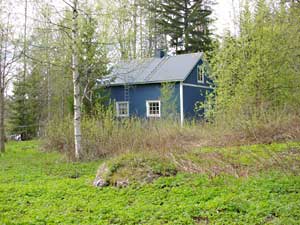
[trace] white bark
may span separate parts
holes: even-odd
[[[26,80],[27,68],[27,62],[26,58],[27,50],[27,12],[28,2],[29,1],[25,0],[25,4],[24,13],[25,11],[24,20],[24,30],[23,51],[23,80],[24,81]]]
[[[1,26],[0,29],[0,153],[1,153],[5,152],[5,148],[4,131],[4,90],[5,76],[5,72],[3,67],[5,66],[3,62],[6,56],[6,52],[5,54],[4,50],[5,49],[3,45],[5,40],[4,30]],[[0,8],[2,5],[2,1],[0,1]],[[1,8],[0,11],[1,13]]]
[[[72,28],[72,69],[73,77],[74,99],[74,133],[75,153],[75,157],[78,161],[81,157],[81,113],[80,92],[79,76],[78,65],[78,46],[77,42],[78,36],[78,0],[73,0],[73,14],[72,23],[73,21]]]
[[[3,152],[5,152],[4,127],[4,82],[5,82],[3,63],[3,59],[2,55],[3,51],[3,44],[4,40],[3,36],[4,36],[2,31],[1,30],[0,37],[0,153]]]
[[[4,120],[4,88],[2,86],[2,77],[0,77],[0,153],[3,152],[1,153],[5,152],[5,137]]]

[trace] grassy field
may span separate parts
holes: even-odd
[[[176,176],[162,177],[149,184],[133,184],[126,188],[106,187],[101,189],[93,187],[92,183],[101,161],[82,163],[68,163],[61,155],[54,153],[45,153],[38,151],[37,142],[25,142],[21,143],[8,143],[7,152],[0,156],[0,224],[127,224],[288,224],[300,224],[300,183],[299,168],[300,143],[246,146],[234,149],[218,149],[195,150],[194,162],[203,163],[208,160],[207,156],[214,158],[213,165],[204,168],[213,169],[221,162],[219,151],[227,152],[222,157],[229,158],[238,165],[251,165],[248,169],[253,170],[256,166],[257,161],[250,160],[256,156],[270,160],[264,152],[280,152],[281,158],[272,156],[272,166],[262,163],[263,167],[257,164],[258,170],[244,175],[236,176],[232,173],[226,173],[226,170],[213,176],[208,173],[191,173],[179,171]],[[289,155],[286,159],[293,158],[292,164],[286,163],[283,167],[274,165],[280,164],[283,155]],[[248,155],[243,155],[244,151]],[[202,157],[204,162],[200,162]]]

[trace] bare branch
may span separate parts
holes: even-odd
[[[66,0],[62,0],[64,3],[70,7],[71,7],[72,10],[76,9],[75,8],[72,4],[67,2]]]

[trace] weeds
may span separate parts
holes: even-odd
[[[235,146],[248,144],[293,141],[300,140],[300,116],[297,114],[266,113],[258,117],[240,118],[233,120],[220,119],[211,123],[205,122],[187,121],[183,128],[178,121],[169,119],[163,120],[147,120],[136,118],[131,118],[119,120],[114,117],[114,113],[110,110],[105,111],[101,111],[97,117],[85,117],[82,121],[82,147],[84,151],[84,160],[92,160],[132,152],[154,152],[161,155],[168,153],[184,152],[189,151],[195,148],[211,146]],[[74,153],[74,148],[72,118],[66,117],[67,118],[54,120],[48,124],[45,134],[43,145],[44,149],[48,151],[57,150],[65,154],[71,159],[73,159]]]
[[[159,155],[154,152],[127,153],[110,159],[104,164],[107,166],[108,173],[103,173],[101,168],[97,176],[102,177],[107,184],[115,185],[118,181],[122,181],[126,180],[128,184],[137,182],[140,183],[147,183],[147,179],[151,177],[150,182],[162,176],[168,176],[176,174],[178,172],[192,174],[201,174],[213,178],[224,175],[239,178],[244,177],[248,177],[259,174],[265,171],[279,171],[283,174],[299,176],[300,172],[300,142],[292,142],[294,143],[276,144],[266,144],[228,148],[202,148],[191,151],[181,152],[167,152]]]

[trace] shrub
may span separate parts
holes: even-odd
[[[114,117],[111,110],[107,110],[97,117],[84,117],[82,120],[82,146],[84,159],[88,160],[103,157],[114,155],[125,152],[158,150],[162,153],[170,149],[178,149],[184,147],[186,141],[189,137],[180,126],[178,122],[171,120],[161,120],[163,121],[154,120],[148,121],[136,118],[132,118],[119,120]],[[46,129],[43,146],[45,150],[57,150],[68,155],[69,159],[73,159],[74,140],[73,139],[73,122],[71,117],[67,117],[62,119],[56,119],[50,122]]]
[[[247,117],[237,117],[233,120],[221,119],[214,121],[214,123],[191,121],[181,127],[178,121],[170,120],[147,120],[135,118],[131,118],[119,120],[115,118],[112,110],[101,111],[97,117],[84,117],[82,120],[82,141],[83,155],[85,160],[89,160],[117,155],[121,153],[140,152],[147,152],[151,151],[159,154],[163,156],[167,155],[171,152],[184,152],[195,147],[212,146],[230,146],[246,144],[280,142],[290,140],[300,140],[300,117],[295,113],[280,112],[267,113],[259,115],[253,114]],[[57,150],[65,154],[71,159],[73,159],[74,150],[73,129],[73,121],[71,117],[67,117],[62,119],[56,119],[50,122],[47,126],[43,143],[44,149],[49,151],[53,150]]]

